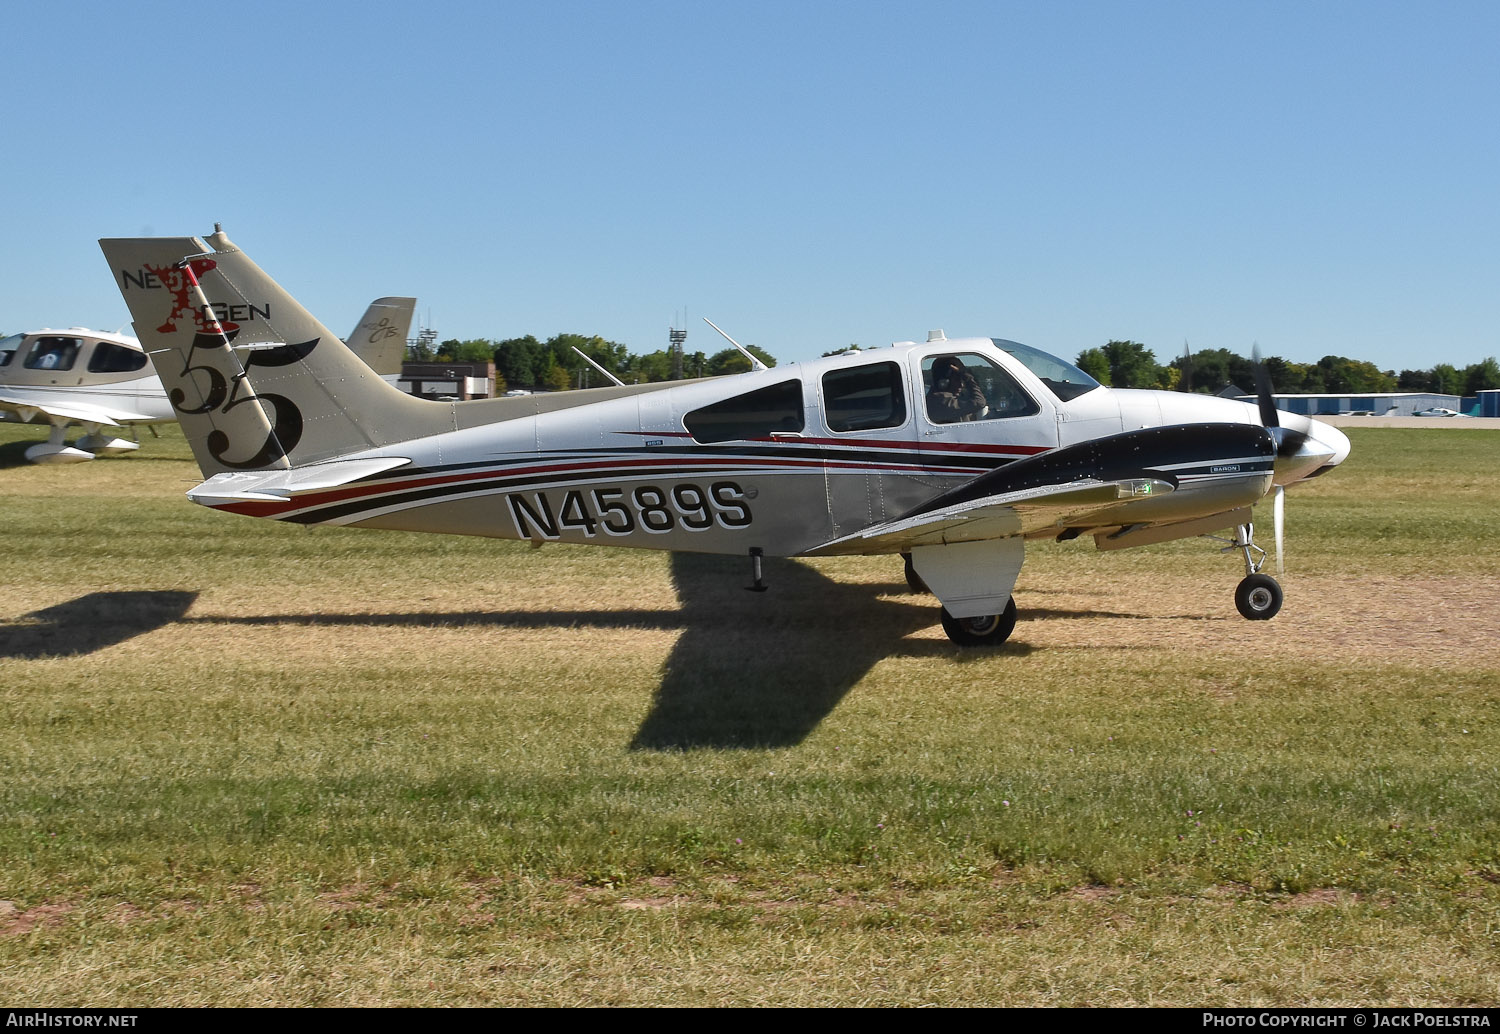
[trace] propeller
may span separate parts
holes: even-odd
[[[1297,455],[1309,436],[1304,432],[1281,426],[1270,377],[1261,357],[1259,348],[1256,344],[1252,349],[1251,365],[1256,385],[1259,416],[1275,444],[1277,462]],[[1272,494],[1272,509],[1277,571],[1278,575],[1284,576],[1284,486],[1275,483]],[[1284,468],[1288,465],[1278,462],[1276,466]]]
[[[1188,341],[1185,339],[1178,386],[1178,391],[1192,392],[1192,358]]]
[[[1261,359],[1259,346],[1252,347],[1251,366],[1256,385],[1259,413],[1261,421],[1271,435],[1276,445],[1276,454],[1278,459],[1288,458],[1296,455],[1310,436],[1305,432],[1281,426],[1269,373]]]

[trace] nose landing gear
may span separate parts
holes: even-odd
[[[1247,620],[1268,620],[1276,615],[1282,607],[1283,593],[1278,582],[1268,574],[1260,573],[1267,557],[1265,551],[1253,543],[1253,523],[1236,526],[1234,540],[1213,536],[1205,536],[1231,544],[1221,549],[1220,553],[1243,552],[1247,576],[1237,585],[1235,592],[1236,609]]]

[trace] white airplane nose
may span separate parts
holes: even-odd
[[[1351,446],[1348,438],[1341,430],[1323,422],[1311,420],[1312,432],[1323,442],[1325,446],[1333,450],[1333,457],[1324,465],[1328,467],[1338,466],[1349,456]]]
[[[1338,465],[1350,454],[1349,438],[1341,431],[1328,424],[1305,417],[1282,414],[1282,427],[1270,429],[1277,443],[1274,482],[1283,485],[1314,476]]]

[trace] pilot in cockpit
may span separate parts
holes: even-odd
[[[988,407],[987,399],[975,378],[955,355],[943,355],[934,360],[931,370],[931,383],[926,399],[929,418],[935,423],[949,423],[979,419],[987,413]]]

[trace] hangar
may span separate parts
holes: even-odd
[[[1370,393],[1273,394],[1277,408],[1286,412],[1312,416],[1361,414],[1383,416],[1411,416],[1423,411],[1436,408],[1450,409],[1462,413],[1478,415],[1483,403],[1496,409],[1495,415],[1500,415],[1500,392],[1480,392],[1481,399],[1437,392],[1384,392]],[[1255,395],[1238,395],[1243,401],[1255,402]],[[1492,415],[1486,409],[1483,415]]]

